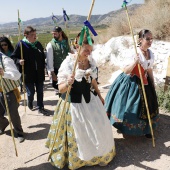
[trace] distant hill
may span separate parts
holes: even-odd
[[[90,19],[90,21],[94,26],[97,25],[110,25],[111,22],[114,17],[118,17],[122,12],[125,12],[124,9],[120,9],[120,10],[113,11],[103,15],[92,15]],[[51,15],[50,17],[42,18],[35,18],[30,20],[24,21],[23,22],[24,27],[30,25],[37,28],[44,27],[42,28],[53,26],[52,19]],[[84,21],[85,21],[87,17],[86,16],[76,15],[69,15],[70,20],[68,22],[68,26],[71,27],[82,26]],[[0,24],[0,30],[2,33],[2,30],[8,30],[8,31],[12,29],[14,30],[18,28],[18,23],[16,22],[9,22],[11,23]],[[132,12],[141,6],[141,4],[134,4],[129,6],[128,5],[128,9],[130,13],[134,13]],[[59,26],[63,26],[64,24],[63,16],[59,15],[61,16],[57,15],[59,16],[55,16],[58,18],[57,23]]]

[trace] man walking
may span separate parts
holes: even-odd
[[[4,134],[6,128],[9,124],[8,119],[4,116],[6,111],[6,107],[4,97],[5,94],[7,100],[9,112],[12,124],[13,124],[14,130],[16,132],[18,139],[20,143],[24,141],[23,129],[22,129],[20,117],[18,112],[18,108],[20,100],[20,94],[17,87],[21,84],[20,83],[19,80],[21,75],[17,69],[12,59],[11,59],[0,52],[0,78],[1,76],[0,85],[0,135]],[[4,88],[2,88],[2,83],[3,85]]]
[[[37,102],[38,112],[43,114],[47,116],[49,115],[47,111],[44,109],[43,98],[43,89],[45,77],[45,56],[44,52],[43,47],[40,42],[36,40],[36,29],[30,26],[27,26],[24,31],[24,38],[22,41],[23,55],[23,59],[21,59],[21,54],[20,45],[17,46],[12,55],[11,58],[14,59],[21,73],[22,71],[22,65],[24,65],[25,86],[26,87],[28,102],[28,106],[31,111],[33,108],[33,103],[35,91],[36,88],[37,98]]]
[[[68,38],[64,32],[62,31],[61,27],[59,27],[55,26],[52,32],[53,37],[51,41],[48,43],[46,48],[47,52],[47,65],[48,73],[52,80],[52,86],[57,90],[58,90],[57,79],[58,70],[62,62],[66,57],[70,51],[70,47],[68,42]]]

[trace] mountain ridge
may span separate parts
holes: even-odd
[[[92,25],[110,25],[111,21],[113,17],[118,17],[124,10],[125,9],[120,9],[118,10],[109,12],[109,13],[101,15],[92,15],[90,19],[90,22],[94,24]],[[23,25],[26,26],[30,25],[34,27],[44,26],[48,26],[53,25],[52,20],[52,16],[48,16],[50,17],[45,17],[35,18],[25,21],[23,21]],[[80,15],[74,14],[70,14],[72,15],[69,15],[70,20],[67,23],[70,27],[79,26],[77,25],[82,25],[85,20],[87,19],[87,16]],[[16,28],[18,27],[18,23],[16,22],[8,22],[10,23],[0,24],[0,28],[2,29],[9,28]],[[130,13],[134,13],[132,12],[141,6],[143,5],[141,4],[135,4],[128,6],[128,9]],[[58,17],[57,24],[57,25],[62,26],[65,24],[64,20],[62,15],[56,15],[57,19]]]

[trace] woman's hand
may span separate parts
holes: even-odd
[[[74,82],[74,75],[70,75],[69,77],[68,75],[66,82],[64,82],[58,85],[59,91],[59,93],[65,93],[68,89],[68,87],[72,85]]]
[[[134,62],[135,60],[135,64],[140,64],[140,60],[139,55],[138,53],[136,57],[135,55]]]
[[[127,74],[131,74],[131,73],[137,64],[140,64],[140,60],[139,55],[138,53],[134,58],[134,62],[132,59],[132,63],[128,65],[124,68],[124,73]]]
[[[22,59],[19,61],[20,65],[24,65],[24,60]]]
[[[75,79],[74,80],[74,75],[69,75],[71,76],[68,76],[67,80],[67,84],[68,86],[73,84]]]

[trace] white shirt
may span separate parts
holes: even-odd
[[[51,42],[49,42],[46,47],[47,53],[47,69],[50,75],[51,70],[52,71],[54,71],[54,66],[53,61],[54,57],[53,54],[53,50]]]
[[[147,61],[141,50],[140,51],[140,47],[138,50],[141,64],[144,69],[146,70],[152,68],[153,68],[154,60],[155,56],[154,58],[154,55],[151,50],[148,49],[150,54],[150,59],[148,60]]]
[[[4,68],[4,75],[2,77],[6,79],[16,80],[20,80],[18,79],[22,76],[21,75],[16,66],[14,63],[14,61],[10,58],[6,56],[3,54],[2,55],[2,60]]]

